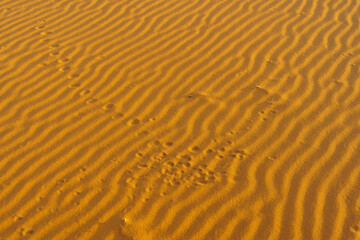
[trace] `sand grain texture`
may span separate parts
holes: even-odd
[[[360,0],[315,1],[311,0],[190,0],[1,0],[0,5],[0,239],[171,239],[175,240],[206,239],[360,239]]]

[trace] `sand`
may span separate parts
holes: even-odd
[[[291,0],[88,0],[2,0],[0,4],[0,239],[139,239],[143,240],[280,239],[360,239],[360,2],[355,0],[305,1]]]

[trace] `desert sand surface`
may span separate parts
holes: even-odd
[[[205,240],[250,239],[263,240],[360,239],[360,1],[353,0],[53,0],[0,0],[0,240],[35,239]]]

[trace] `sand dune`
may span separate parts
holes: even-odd
[[[306,1],[244,0],[191,1],[139,0],[2,0],[0,4],[0,239],[224,239],[360,239],[360,75],[360,2],[355,0]]]

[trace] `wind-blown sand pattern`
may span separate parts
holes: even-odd
[[[360,239],[360,0],[315,1],[311,0],[177,0],[1,0],[0,5],[0,239],[170,239],[174,240],[203,239]]]

